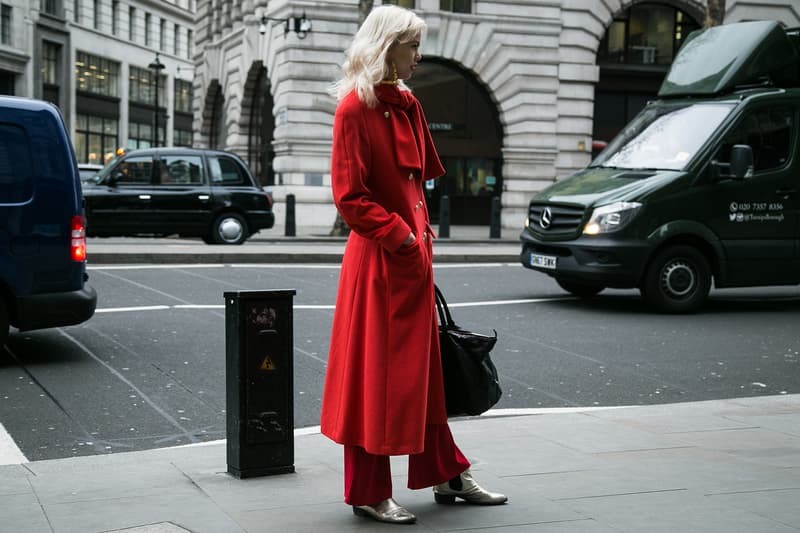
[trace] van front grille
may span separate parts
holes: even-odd
[[[583,208],[577,207],[548,204],[531,204],[529,207],[529,215],[530,227],[535,231],[539,233],[568,233],[575,232],[579,227],[583,219],[584,213]]]

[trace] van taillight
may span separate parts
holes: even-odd
[[[85,219],[83,216],[73,216],[71,220],[70,243],[70,254],[73,261],[81,262],[86,260],[86,254]]]

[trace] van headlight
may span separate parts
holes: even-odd
[[[583,233],[587,235],[595,235],[603,233],[609,233],[621,230],[634,218],[642,206],[642,204],[637,202],[618,202],[595,208],[587,224],[584,226]]]

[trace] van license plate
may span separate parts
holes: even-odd
[[[538,267],[548,269],[556,269],[557,257],[553,256],[549,256],[536,254],[530,254],[530,265],[534,267]]]

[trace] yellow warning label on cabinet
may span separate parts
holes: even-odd
[[[268,354],[263,360],[259,368],[259,370],[264,371],[272,371],[276,370],[276,366],[273,361]]]

